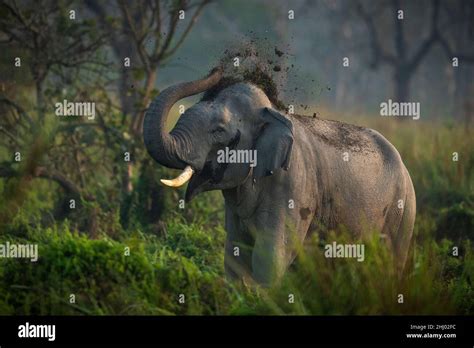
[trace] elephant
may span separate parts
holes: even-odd
[[[258,285],[269,286],[279,281],[297,256],[296,243],[305,243],[315,222],[332,230],[342,225],[356,238],[364,238],[378,233],[386,241],[398,269],[403,269],[407,259],[412,237],[416,210],[415,192],[410,176],[396,148],[376,130],[316,117],[289,114],[277,108],[260,86],[251,82],[239,81],[224,86],[212,96],[202,99],[184,112],[170,132],[165,129],[169,111],[174,104],[181,99],[214,89],[223,81],[223,68],[215,68],[204,78],[171,86],[161,92],[150,104],[146,112],[143,125],[144,144],[150,156],[161,165],[183,171],[173,180],[161,180],[163,184],[176,188],[188,182],[185,197],[187,202],[201,192],[221,189],[225,203],[225,227],[226,233],[224,265],[226,277],[239,281],[251,280]],[[232,150],[255,150],[258,158],[255,166],[245,163],[220,163],[217,152],[225,148]]]

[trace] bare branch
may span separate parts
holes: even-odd
[[[378,35],[375,24],[373,20],[372,15],[366,12],[361,2],[357,1],[356,5],[356,9],[359,15],[364,21],[367,27],[369,36],[372,55],[372,60],[371,65],[375,68],[379,65],[380,61],[392,64],[396,64],[396,57],[395,57],[384,50],[379,41]]]
[[[400,0],[392,0],[392,9],[394,13],[393,17],[394,21],[395,31],[395,48],[401,61],[405,61],[406,55],[406,43],[403,28],[402,21],[398,20],[397,12],[401,7]]]
[[[182,44],[194,25],[196,24],[197,19],[204,8],[210,1],[211,0],[203,0],[199,5],[193,15],[190,21],[190,22],[173,48],[171,48],[168,52],[164,52],[162,57],[159,57],[159,59],[165,59],[169,57],[175,53],[176,51]]]
[[[450,46],[446,39],[444,39],[440,34],[438,37],[438,41],[442,47],[448,58],[452,59],[452,58],[456,57],[461,61],[463,61],[469,63],[474,63],[474,55],[470,55],[464,54],[460,52],[454,52]]]
[[[14,102],[6,97],[0,97],[0,103],[4,103],[15,109],[19,114],[25,118],[31,127],[35,126],[32,120],[32,119],[24,109]]]
[[[15,1],[13,1],[13,6],[9,5],[6,1],[2,1],[1,5],[5,7],[23,26],[23,27],[29,31],[36,33],[34,34],[39,34],[37,30],[34,28],[32,28],[30,24],[26,23],[26,19],[24,18]]]
[[[182,7],[184,7],[185,2],[182,0],[178,3],[180,4],[174,8],[170,13],[171,18],[170,19],[166,38],[157,56],[153,57],[153,60],[155,63],[160,61],[166,52],[168,48],[171,43],[173,37],[178,23],[179,17],[179,12]]]
[[[434,44],[439,38],[439,34],[437,26],[439,15],[439,0],[435,0],[432,4],[432,13],[431,18],[430,33],[426,39],[422,42],[410,60],[408,64],[410,70],[413,71],[415,70]]]
[[[14,135],[2,126],[0,126],[0,132],[4,133],[7,137],[8,137],[17,145],[21,145],[19,141],[15,135]]]
[[[126,20],[132,34],[132,37],[137,48],[138,52],[146,71],[151,72],[150,59],[143,45],[143,41],[146,35],[137,31],[136,27],[129,10],[124,0],[119,0],[119,4],[122,12]]]
[[[39,178],[48,179],[57,182],[64,190],[70,194],[78,197],[82,196],[81,192],[77,186],[63,175],[56,171],[49,171],[44,167],[39,166],[35,168],[31,176],[35,178]],[[0,177],[6,178],[15,177],[20,177],[24,175],[20,172],[14,169],[10,166],[3,163],[0,167]],[[87,196],[86,199],[91,200],[94,198],[90,196]]]
[[[155,47],[153,51],[153,57],[154,55],[155,57],[158,52],[161,42],[161,32],[162,26],[161,13],[160,2],[159,0],[155,0],[156,11],[156,15],[155,15],[157,22],[155,29]]]

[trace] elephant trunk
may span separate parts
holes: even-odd
[[[222,72],[221,68],[214,68],[207,77],[199,80],[183,83],[167,88],[156,97],[151,104],[146,113],[144,121],[143,130],[144,143],[150,156],[159,163],[169,168],[182,169],[186,167],[186,163],[183,159],[184,155],[179,140],[165,130],[166,123],[169,111],[175,103],[181,99],[206,91],[216,85],[220,80],[222,76]]]

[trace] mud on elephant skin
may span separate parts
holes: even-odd
[[[161,180],[167,186],[178,187],[189,181],[186,193],[187,201],[203,191],[222,190],[225,201],[225,227],[227,234],[225,249],[225,267],[228,277],[238,279],[249,276],[259,284],[268,285],[281,278],[295,257],[294,241],[304,243],[313,220],[332,229],[342,224],[357,238],[364,238],[370,234],[379,233],[383,235],[393,253],[399,270],[403,269],[411,242],[416,211],[414,189],[408,172],[395,148],[379,133],[370,129],[318,118],[286,114],[276,109],[262,89],[249,82],[234,82],[205,97],[186,111],[169,134],[165,129],[166,120],[173,104],[185,97],[208,91],[220,83],[223,74],[221,69],[215,68],[206,78],[169,87],[154,99],[147,111],[143,129],[144,142],[149,153],[157,162],[167,167],[183,170],[182,174],[172,180]],[[219,150],[226,148],[236,150],[256,150],[258,160],[254,168],[248,163],[221,163],[217,160]],[[287,203],[291,200],[295,201],[293,210]]]

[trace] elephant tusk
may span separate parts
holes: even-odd
[[[160,180],[163,184],[172,187],[179,187],[183,185],[190,180],[194,172],[194,170],[190,167],[192,166],[186,166],[182,173],[177,177],[171,180],[163,179]]]

